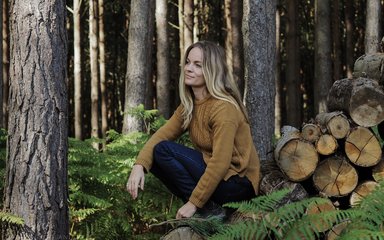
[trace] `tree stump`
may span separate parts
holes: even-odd
[[[337,139],[341,139],[346,137],[349,132],[350,128],[350,124],[346,116],[340,111],[333,111],[335,112],[325,113],[321,113],[317,115],[315,119],[318,124],[319,124],[321,128],[323,133],[327,133],[331,135]]]
[[[324,134],[319,137],[315,144],[315,147],[318,153],[322,155],[329,155],[335,153],[336,149],[338,148],[338,144],[336,138],[333,136],[328,134]]]
[[[355,127],[357,128],[351,129],[350,133],[346,139],[345,144],[345,152],[350,161],[359,166],[366,167],[377,165],[381,158],[382,152],[380,144],[378,140],[372,131],[367,128],[363,127]]]
[[[369,54],[365,54],[361,56],[355,61],[354,68],[353,76],[357,78],[358,77],[365,77],[377,80],[379,84],[384,85],[384,53],[371,53]]]
[[[354,190],[358,183],[358,174],[356,170],[345,158],[333,156],[322,161],[316,169],[313,175],[313,182],[315,186],[321,194],[330,197],[339,197],[344,196],[350,193]]]
[[[328,94],[327,105],[329,111],[342,111],[349,115],[354,122],[363,127],[371,127],[377,125],[384,120],[384,92],[383,87],[378,84],[378,82],[372,79],[364,78],[358,78],[356,79],[343,79],[335,81]]]
[[[311,143],[301,140],[299,131],[293,130],[295,131],[285,132],[278,142],[274,152],[275,156],[275,160],[277,164],[281,170],[286,176],[290,180],[295,182],[304,180],[310,177],[313,173],[317,165],[319,158],[317,151]]]
[[[308,124],[304,124],[301,131],[301,138],[312,143],[316,142],[316,140],[320,137],[321,133],[320,127],[316,124],[310,123],[306,123]]]
[[[371,192],[375,189],[374,188],[379,184],[377,182],[373,181],[365,181],[357,186],[355,190],[352,193],[350,197],[350,204],[352,207],[357,205],[361,200]]]

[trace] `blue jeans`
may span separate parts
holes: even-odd
[[[191,194],[205,170],[206,166],[201,152],[170,141],[163,141],[155,146],[153,154],[154,160],[152,167],[150,171],[159,179],[163,182],[168,189],[175,195],[179,197],[185,202],[187,202]],[[235,202],[244,200],[248,200],[255,197],[253,186],[247,177],[241,177],[235,174],[226,181],[222,180],[217,187],[210,199],[210,200],[217,204],[221,205],[228,202]]]

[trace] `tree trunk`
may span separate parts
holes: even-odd
[[[301,115],[302,111],[302,100],[301,102],[302,95],[300,89],[301,82],[300,73],[300,62],[299,45],[298,30],[297,32],[298,24],[297,18],[298,16],[298,0],[289,0],[287,4],[288,4],[288,15],[286,30],[287,28],[287,45],[286,49],[287,53],[286,80],[286,90],[285,105],[287,114],[286,119],[287,124],[291,126],[298,127],[301,125],[302,121]]]
[[[0,84],[0,106],[3,106],[3,99],[4,87],[7,87],[4,85],[3,76],[3,68],[1,64],[0,73],[0,78],[1,76]],[[3,128],[4,128],[4,116],[3,118],[4,113],[2,109],[1,108],[0,115],[0,127]],[[1,14],[0,17],[0,21],[2,24],[3,20],[3,13],[2,15],[3,9],[3,5],[1,0],[0,5],[0,10]],[[1,24],[0,28],[0,39],[2,40],[3,38],[3,29],[2,31],[3,25]],[[3,40],[2,42],[1,40],[0,52],[0,56],[3,56],[3,46],[2,48]]]
[[[81,0],[73,0],[73,17],[74,25],[73,23],[74,35],[74,94],[74,118],[75,138],[82,140],[83,138],[83,127],[82,104],[82,69],[81,65],[82,61],[81,33]]]
[[[375,53],[380,51],[380,45],[381,29],[382,31],[381,24],[380,20],[381,18],[381,0],[367,0],[366,3],[366,17],[365,40],[365,53]]]
[[[356,165],[364,167],[368,167],[376,165],[380,161],[382,153],[381,147],[379,141],[375,136],[372,131],[367,128],[358,126],[360,127],[352,129],[345,142],[345,152],[350,161]]]
[[[323,133],[327,133],[331,135],[337,139],[341,139],[346,137],[350,130],[350,124],[347,117],[340,111],[335,111],[333,112],[325,113],[321,113],[316,116],[316,121],[320,126],[322,130]]]
[[[282,136],[277,143],[274,153],[276,162],[282,172],[286,175],[289,180],[297,182],[298,181],[302,181],[308,178],[312,175],[315,170],[319,160],[319,157],[312,143],[300,140],[300,131],[292,130],[294,131],[285,132]]]
[[[10,22],[11,63],[10,76],[9,124],[4,209],[9,212],[23,218],[25,222],[24,228],[16,232],[9,229],[3,233],[2,239],[69,239],[69,222],[67,178],[67,168],[68,128],[66,72],[67,60],[67,49],[65,21],[66,15],[65,1],[56,1],[44,2],[33,0],[28,4],[20,0],[15,0],[10,2]]]
[[[341,20],[340,15],[340,1],[338,0],[333,0],[332,3],[332,41],[333,45],[332,50],[333,54],[333,81],[340,79],[342,75],[341,73],[342,69],[341,58],[341,50],[342,50],[341,46],[340,25]]]
[[[354,65],[354,70],[353,75],[355,78],[360,77],[364,77],[373,79],[379,82],[380,85],[384,86],[384,53],[372,53],[370,54],[365,54],[359,57],[356,61]]]
[[[345,29],[346,41],[345,45],[346,67],[346,74],[347,78],[351,79],[352,78],[354,59],[354,33],[354,14],[353,1],[345,1],[345,8],[344,12],[345,18]]]
[[[244,91],[244,58],[243,39],[241,30],[242,16],[242,4],[243,0],[239,0],[235,1],[231,1],[231,12],[232,34],[232,46],[233,68],[233,75],[234,79],[237,83],[241,94],[243,97]]]
[[[108,128],[107,103],[107,87],[105,59],[105,40],[104,17],[104,0],[98,0],[98,22],[99,32],[98,30],[99,36],[98,42],[99,56],[100,81],[101,108],[101,130],[102,138],[106,139],[106,135]]]
[[[320,162],[313,175],[313,181],[315,186],[321,194],[330,197],[338,197],[347,195],[354,190],[358,183],[358,174],[356,170],[352,165],[348,163],[348,160],[341,157],[332,156]]]
[[[128,113],[131,109],[145,103],[146,96],[145,95],[147,88],[147,84],[151,76],[150,68],[148,68],[148,64],[151,64],[152,41],[154,26],[154,7],[155,3],[154,0],[132,0],[131,5],[131,10],[128,41],[128,49],[127,70],[125,92],[124,116],[123,131],[126,134],[135,131],[143,131],[143,126],[142,121],[136,117],[129,114]]]
[[[330,21],[330,0],[316,0],[315,3],[315,59],[314,94],[315,114],[323,112],[327,112],[326,103],[327,96],[328,92],[332,85],[332,77],[331,54],[331,44]]]
[[[327,104],[329,111],[342,111],[349,115],[356,124],[365,127],[375,126],[384,120],[384,88],[378,85],[377,81],[366,78],[358,78],[356,79],[343,79],[335,81],[330,91],[329,91]]]
[[[157,108],[160,114],[164,116],[167,120],[169,118],[171,113],[170,106],[170,75],[169,68],[170,64],[169,57],[168,29],[167,4],[167,0],[156,0],[156,28],[157,38],[156,37],[157,44],[157,75],[156,82]]]
[[[281,14],[279,9],[277,9],[276,14],[276,52],[275,56],[276,60],[275,77],[275,121],[274,132],[276,138],[279,138],[281,135],[280,128],[281,130],[282,120],[282,92],[281,69],[282,65],[281,61],[280,44],[280,29],[281,19],[280,14]]]
[[[2,56],[2,69],[3,91],[2,98],[3,96],[2,102],[3,100],[1,107],[2,107],[3,117],[2,122],[3,120],[3,127],[8,130],[8,108],[9,86],[9,62],[10,56],[9,51],[10,53],[9,44],[9,35],[8,10],[8,1],[2,1],[2,8],[3,6],[2,13],[2,51],[3,49]]]
[[[97,0],[89,0],[89,30],[90,52],[90,59],[91,81],[91,136],[95,138],[99,138],[99,107],[98,103],[99,99],[99,82],[98,59],[98,24],[97,19],[98,15]],[[93,146],[98,150],[98,145],[96,142]]]
[[[228,67],[228,68],[232,73],[233,71],[233,54],[232,47],[233,43],[232,26],[231,11],[232,13],[231,4],[232,0],[225,0],[224,3],[224,15],[226,31],[225,38],[225,50],[227,58],[226,59]]]
[[[258,0],[244,0],[243,32],[244,40],[246,90],[245,95],[246,106],[249,114],[251,129],[255,145],[258,151],[261,161],[272,159],[273,148],[274,120],[274,106],[275,88],[274,84],[275,58],[276,39],[275,34],[276,29],[275,24],[276,1]]]
[[[185,49],[182,51],[184,52],[186,48],[188,48],[193,42],[193,33],[194,19],[193,15],[194,7],[193,0],[184,0],[183,9],[183,13],[184,26],[183,30],[184,32],[184,36],[183,41],[184,39],[184,44],[183,44]]]

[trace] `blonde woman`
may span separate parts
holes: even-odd
[[[183,71],[180,77],[179,88],[181,103],[167,123],[152,136],[140,152],[130,174],[127,184],[127,189],[134,200],[137,196],[139,188],[144,189],[145,172],[149,171],[162,181],[171,192],[182,199],[185,204],[177,211],[176,218],[188,218],[197,213],[203,215],[209,211],[214,211],[216,207],[228,202],[248,200],[256,196],[258,192],[260,177],[260,162],[252,140],[248,118],[237,87],[227,66],[224,49],[215,43],[208,41],[201,41],[193,44],[186,50]],[[194,149],[172,142],[182,135],[185,131],[189,131],[189,135],[194,147]]]

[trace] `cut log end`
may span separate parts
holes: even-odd
[[[351,206],[355,206],[365,197],[374,190],[378,183],[374,181],[365,181],[357,186],[355,190],[352,193],[350,197],[350,204]]]

